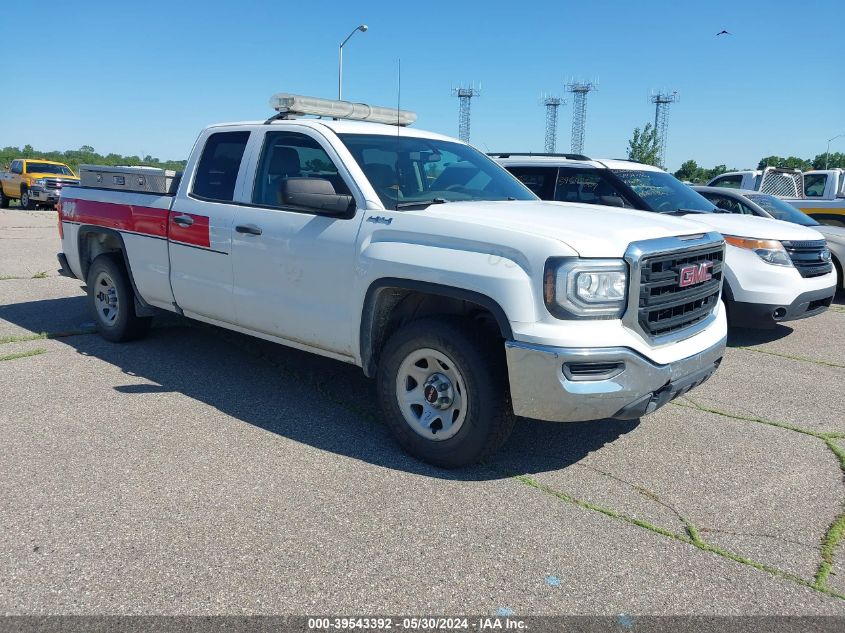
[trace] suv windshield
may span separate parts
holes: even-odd
[[[74,174],[65,166],[47,163],[33,162],[28,162],[26,167],[27,173],[38,173],[49,174],[66,175],[70,176]]]
[[[661,171],[633,170],[621,170],[615,169],[611,171],[635,192],[648,206],[652,211],[669,213],[678,211],[703,212],[714,212],[717,208],[704,197],[669,174]]]
[[[819,223],[796,208],[780,199],[770,195],[764,194],[748,194],[747,198],[761,207],[770,214],[773,218],[805,226],[818,226]]]
[[[469,201],[536,200],[536,196],[503,168],[482,153],[467,145],[436,139],[379,135],[341,134],[339,136],[361,168],[386,208],[392,209],[435,203]]]

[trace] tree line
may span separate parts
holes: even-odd
[[[845,153],[839,152],[817,154],[813,159],[805,159],[793,156],[783,157],[772,155],[761,158],[756,168],[775,167],[797,169],[804,171],[813,169],[840,168],[845,168]],[[628,158],[642,163],[659,166],[660,145],[657,131],[651,123],[647,123],[642,129],[636,128],[628,144]],[[723,173],[738,170],[722,164],[709,168],[699,166],[695,160],[686,160],[674,174],[676,178],[698,184],[703,184]]]
[[[28,144],[21,148],[8,146],[0,150],[0,168],[7,169],[12,160],[23,158],[30,159],[42,159],[65,163],[78,175],[79,164],[93,164],[115,166],[119,165],[132,166],[147,166],[180,171],[184,169],[187,161],[183,160],[164,160],[148,155],[142,158],[136,155],[126,156],[114,153],[103,155],[96,152],[94,148],[88,145],[84,145],[77,150],[57,151],[38,151]]]

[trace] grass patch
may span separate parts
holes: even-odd
[[[0,344],[4,344],[31,341],[36,340],[57,339],[80,335],[92,334],[97,330],[93,329],[77,329],[62,332],[50,333],[44,332],[25,335],[16,335],[0,336]]]
[[[48,275],[46,271],[39,271],[32,276],[32,279],[43,279],[48,277]]]
[[[37,349],[1,356],[0,357],[0,362],[5,361],[9,361],[43,354],[47,352],[47,349],[43,348],[35,348]]]
[[[765,354],[793,360],[837,368],[845,369],[845,365],[839,364],[819,359],[815,359],[796,355],[792,355],[763,349],[744,346],[739,346],[735,348],[761,354]]]

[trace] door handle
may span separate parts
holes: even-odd
[[[182,214],[173,218],[173,221],[180,226],[185,227],[191,226],[194,222],[193,218],[187,215]]]
[[[236,231],[239,233],[255,235],[262,235],[262,229],[254,224],[248,224],[246,225],[239,225],[235,227]]]

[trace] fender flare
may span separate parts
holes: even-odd
[[[87,250],[84,246],[87,242],[87,236],[91,234],[105,234],[115,238],[120,246],[120,252],[134,293],[136,314],[140,317],[145,316],[152,316],[158,310],[146,303],[136,286],[123,237],[119,231],[109,228],[91,225],[84,225],[79,228],[77,239],[77,247],[80,258],[80,267],[82,274],[82,281],[87,284],[87,277],[90,266]]]
[[[498,302],[480,292],[434,283],[402,278],[394,278],[389,277],[378,279],[372,282],[366,291],[360,326],[359,341],[360,348],[361,364],[366,375],[371,376],[374,370],[374,356],[372,352],[373,335],[376,325],[374,321],[375,307],[380,291],[388,288],[414,291],[474,303],[488,310],[493,316],[503,337],[507,339],[513,339],[513,332],[506,314]]]

